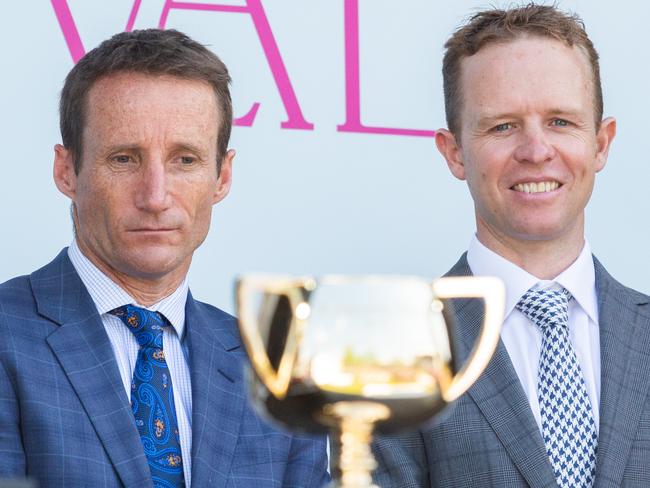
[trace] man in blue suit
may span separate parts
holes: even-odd
[[[475,207],[476,235],[450,275],[496,275],[506,283],[506,308],[500,343],[484,374],[439,420],[415,433],[378,440],[375,446],[380,467],[375,475],[380,487],[591,487],[650,486],[650,297],[620,285],[592,255],[584,235],[585,210],[598,172],[604,167],[616,129],[615,119],[603,117],[603,105],[597,54],[580,20],[553,7],[530,4],[506,10],[489,10],[477,13],[448,40],[443,65],[445,104],[448,128],[437,131],[436,143],[454,177],[466,181]],[[457,350],[461,359],[468,357],[482,322],[482,304],[467,299],[453,301],[458,331]]]
[[[257,416],[248,404],[242,369],[246,359],[234,318],[219,309],[193,299],[186,278],[192,256],[208,232],[212,207],[229,193],[234,152],[227,149],[231,128],[232,112],[227,68],[212,52],[177,31],[149,30],[118,34],[87,54],[69,73],[62,92],[60,109],[63,144],[55,146],[54,177],[58,189],[71,199],[75,239],[46,267],[0,285],[0,477],[34,477],[43,487],[177,487],[319,487],[328,481],[325,440],[279,432]]]

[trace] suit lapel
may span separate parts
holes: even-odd
[[[596,475],[596,485],[621,486],[628,455],[648,393],[650,373],[650,314],[647,297],[624,287],[617,282],[607,273],[599,262],[595,259],[596,283],[599,306],[599,318],[601,361],[600,421]]]
[[[32,274],[30,278],[39,313],[61,326],[46,339],[58,359],[64,372],[76,393],[124,486],[151,486],[151,475],[133,419],[128,399],[119,375],[119,371],[110,342],[94,304],[68,258],[65,249],[52,263]]]
[[[534,418],[527,398],[503,343],[499,341],[496,352],[484,372],[468,392],[491,427],[521,474],[530,486],[554,486],[556,482],[537,423]],[[479,300],[460,299],[452,301],[456,319],[459,356],[464,360],[469,354],[479,334],[483,319],[483,307]],[[460,276],[472,275],[464,254],[448,275]]]
[[[189,294],[186,309],[186,323],[191,371],[193,405],[192,410],[192,485],[197,486],[208,486],[221,487],[225,486],[237,443],[246,399],[241,363],[238,353],[241,347],[234,318],[225,314],[221,317],[209,314]]]

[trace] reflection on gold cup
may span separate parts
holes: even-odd
[[[260,411],[293,430],[330,433],[339,436],[340,458],[333,463],[339,467],[334,485],[346,488],[372,487],[371,473],[376,465],[369,448],[373,431],[387,432],[417,425],[429,419],[470,387],[485,368],[497,345],[503,317],[505,291],[500,279],[484,277],[458,277],[442,278],[431,282],[420,278],[379,276],[326,276],[320,279],[249,275],[237,282],[237,303],[240,331],[255,372],[251,387],[253,402]],[[468,360],[459,371],[455,371],[453,349],[453,319],[445,309],[443,299],[473,297],[485,299],[485,318],[481,334]]]

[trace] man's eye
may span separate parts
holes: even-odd
[[[502,132],[508,130],[512,128],[512,124],[510,123],[502,123],[497,125],[492,129],[496,132]]]
[[[180,157],[180,162],[184,165],[190,165],[194,163],[195,163],[196,159],[195,157],[189,156],[184,156]]]
[[[118,156],[114,156],[113,160],[118,163],[123,164],[129,163],[131,161],[131,157],[126,155],[116,155]]]
[[[562,119],[553,119],[552,121],[552,125],[562,127],[568,126],[569,124],[570,123],[566,120]]]

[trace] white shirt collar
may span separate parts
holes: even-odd
[[[129,294],[94,265],[81,251],[75,238],[68,249],[68,255],[74,267],[94,302],[99,314],[103,315],[116,308],[128,304],[134,304],[140,306]],[[158,302],[146,308],[152,311],[159,311],[166,317],[174,328],[179,338],[183,337],[185,321],[185,308],[188,292],[187,276],[176,290],[171,294]]]
[[[467,260],[473,274],[479,276],[495,276],[500,278],[505,282],[506,290],[505,314],[507,318],[523,294],[532,287],[547,288],[557,285],[563,287],[571,293],[577,303],[587,314],[594,323],[598,324],[598,314],[597,297],[595,287],[595,273],[593,260],[588,242],[586,240],[579,256],[569,267],[552,280],[541,280],[484,246],[474,234],[468,249]]]

